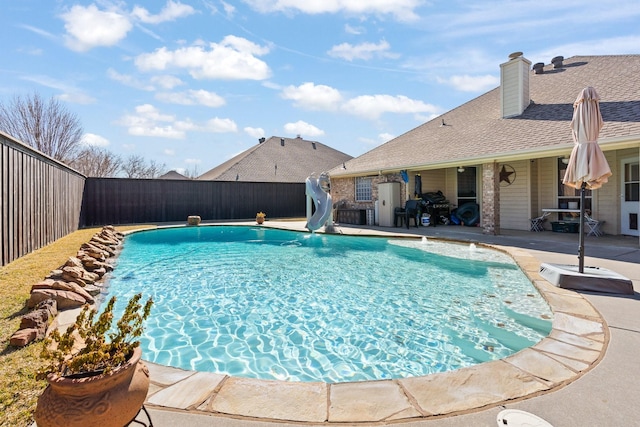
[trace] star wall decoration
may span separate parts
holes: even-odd
[[[500,185],[505,186],[511,185],[515,181],[516,175],[515,170],[512,166],[504,164],[499,174],[499,181]]]

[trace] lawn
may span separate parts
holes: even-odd
[[[2,342],[2,349],[0,353],[0,426],[18,427],[31,425],[38,397],[46,386],[46,381],[35,380],[35,373],[42,364],[39,358],[42,343],[33,343],[23,348],[16,348],[9,345],[10,336],[19,328],[21,316],[27,313],[26,305],[32,285],[40,281],[53,270],[62,266],[69,257],[76,254],[82,243],[89,241],[100,228],[93,228],[76,231],[44,247],[22,257],[5,266],[0,268],[0,315],[2,319],[0,326],[0,335]],[[124,231],[141,228],[148,228],[147,224],[138,226],[117,227],[118,231]]]

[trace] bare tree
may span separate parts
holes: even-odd
[[[188,169],[184,171],[183,175],[190,179],[195,179],[199,176],[198,167],[197,165],[194,165],[192,169]]]
[[[122,161],[121,157],[105,149],[91,146],[81,150],[74,159],[70,163],[69,165],[86,176],[93,177],[115,177],[121,169],[122,165]]]
[[[122,170],[127,178],[155,178],[161,175],[167,167],[163,164],[161,165],[152,160],[148,162],[140,155],[130,155],[125,161],[122,166]]]
[[[8,105],[0,104],[0,130],[46,154],[62,162],[70,162],[80,147],[83,130],[80,122],[77,116],[66,109],[55,97],[46,102],[36,93],[25,97],[15,96]]]

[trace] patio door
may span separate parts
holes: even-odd
[[[637,158],[633,159],[622,159],[621,166],[622,175],[621,180],[622,184],[621,207],[621,234],[636,236],[640,236],[638,221],[640,210],[640,164]]]

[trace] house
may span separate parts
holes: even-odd
[[[555,57],[550,64],[532,64],[518,51],[500,66],[500,86],[380,146],[329,171],[333,198],[347,208],[374,210],[379,215],[414,196],[414,178],[419,173],[423,192],[442,191],[453,209],[467,202],[479,204],[480,224],[486,234],[499,234],[501,229],[530,230],[530,219],[541,215],[541,210],[574,207],[579,200],[579,192],[562,184],[566,163],[573,147],[570,124],[573,112],[573,104],[581,90],[587,86],[595,87],[601,99],[600,106],[604,122],[599,141],[613,174],[602,188],[587,192],[585,208],[591,210],[592,216],[604,222],[604,231],[609,234],[638,236],[640,135],[640,55]],[[390,203],[380,202],[379,192],[387,182],[399,182],[400,197]],[[551,221],[562,218],[564,214],[552,213]]]
[[[260,138],[258,144],[196,178],[200,180],[230,181],[271,182],[295,182],[304,183],[306,178],[313,173],[319,174],[352,159],[352,157],[318,142],[303,139],[299,136],[295,138],[286,138],[273,136],[268,139]]]
[[[157,179],[170,180],[187,180],[191,179],[187,177],[174,170],[172,170],[158,177]]]

